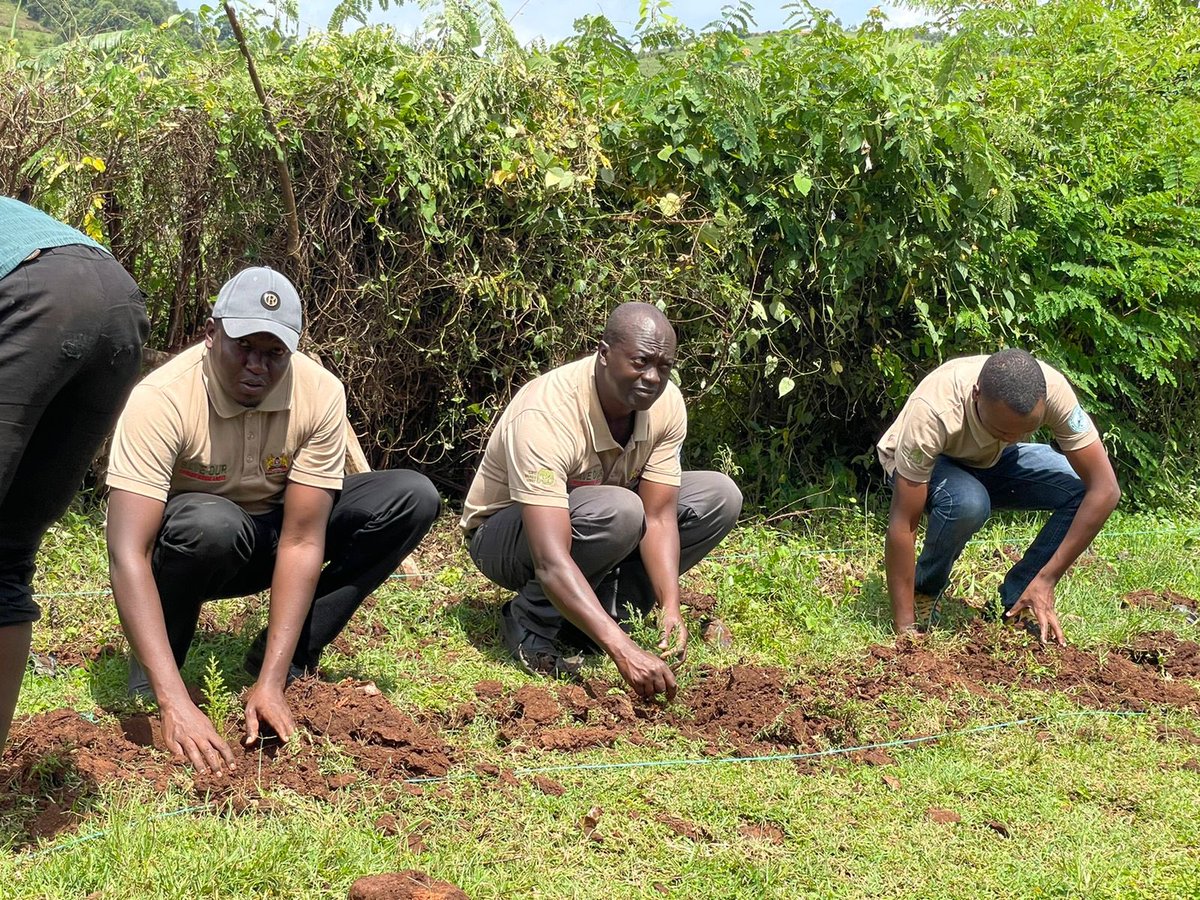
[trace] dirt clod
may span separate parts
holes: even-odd
[[[703,827],[684,819],[663,813],[655,816],[655,821],[664,825],[676,834],[695,842],[699,842],[707,839],[707,833]]]
[[[524,686],[518,690],[515,696],[515,700],[518,715],[529,722],[537,724],[546,724],[556,721],[562,713],[557,701],[543,688],[534,686]]]
[[[539,775],[533,777],[532,781],[535,788],[545,794],[551,796],[562,796],[567,791],[560,783],[551,779]]]
[[[720,618],[713,618],[702,621],[702,641],[721,650],[726,650],[733,646],[733,634],[726,624]]]
[[[365,876],[353,882],[349,894],[349,900],[469,900],[468,895],[451,883],[435,879],[417,870],[406,871]]]
[[[933,822],[939,824],[953,824],[961,822],[961,815],[954,811],[942,808],[930,807],[926,812],[926,816]]]

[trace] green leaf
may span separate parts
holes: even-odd
[[[781,398],[785,396],[795,388],[795,382],[792,378],[785,376],[778,382],[778,396]]]

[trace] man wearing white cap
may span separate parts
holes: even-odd
[[[271,590],[268,626],[249,649],[245,668],[258,679],[246,696],[247,745],[268,725],[285,741],[295,728],[283,691],[289,680],[315,671],[323,648],[333,641],[359,606],[426,534],[441,507],[435,488],[422,474],[405,470],[346,475],[345,390],[336,377],[296,351],[302,324],[301,300],[292,284],[278,272],[257,266],[240,272],[222,287],[202,341],[154,372],[136,387],[117,425],[109,465],[110,498],[107,530],[112,586],[122,623],[136,657],[130,668],[130,691],[157,697],[168,747],[203,771],[233,766],[233,753],[189,697],[179,674],[196,628],[202,602]]]

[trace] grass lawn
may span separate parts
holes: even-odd
[[[472,898],[745,897],[1200,897],[1200,704],[1112,692],[1111,672],[1132,673],[1175,698],[1200,685],[1127,648],[1169,639],[1199,640],[1200,628],[1170,606],[1126,607],[1120,598],[1139,588],[1200,598],[1200,522],[1119,514],[1059,588],[1059,607],[1077,655],[1037,649],[1023,634],[972,622],[1034,530],[1031,519],[998,518],[960,560],[941,629],[893,659],[881,565],[881,521],[842,510],[791,520],[786,530],[744,525],[685,581],[698,609],[708,597],[734,637],[728,648],[702,642],[698,611],[677,704],[630,717],[613,740],[571,752],[549,749],[548,735],[587,727],[565,713],[534,728],[512,711],[517,690],[531,685],[561,691],[510,666],[497,642],[498,608],[507,595],[478,577],[446,521],[417,555],[424,578],[394,579],[356,617],[343,642],[322,661],[327,678],[373,682],[395,706],[445,741],[452,763],[446,777],[413,786],[368,776],[347,747],[304,734],[302,752],[337,789],[320,798],[274,785],[248,799],[196,791],[188,770],[145,748],[143,752],[170,774],[158,783],[121,775],[90,784],[69,765],[70,746],[31,774],[43,788],[15,796],[0,774],[1,881],[5,897],[342,897],[361,875],[415,868],[458,885]],[[137,708],[124,698],[124,646],[110,597],[97,515],[75,512],[47,537],[37,583],[45,613],[34,634],[43,665],[27,676],[17,718],[68,707],[103,725]],[[792,750],[810,754],[954,731],[940,740],[802,760],[731,761],[724,734],[698,733],[699,707],[684,702],[720,685],[765,674],[788,699],[770,726],[742,736],[741,750],[787,743],[788,728],[812,729]],[[261,599],[210,604],[184,674],[221,706],[246,684],[239,660],[267,614]],[[70,787],[72,826],[53,837],[30,839],[29,824]],[[585,672],[600,704],[620,708],[615,667],[598,659]],[[962,677],[964,661],[1011,675],[1012,682]],[[1093,667],[1084,681],[1062,681],[1071,660]],[[1030,717],[1031,723],[981,730]]]

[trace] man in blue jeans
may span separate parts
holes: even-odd
[[[894,624],[899,634],[927,627],[954,564],[972,535],[982,527],[993,509],[1047,510],[1052,513],[1020,562],[1007,573],[999,593],[1005,617],[1014,620],[1027,611],[1036,619],[1042,641],[1066,642],[1055,609],[1054,589],[1060,578],[1096,536],[1120,499],[1120,488],[1099,434],[1064,376],[1020,349],[1006,349],[991,355],[955,359],[935,369],[917,387],[878,444],[878,454],[893,490],[885,547],[885,563]],[[1023,441],[1044,425],[1051,430],[1059,448]],[[916,534],[922,513],[928,512],[927,534],[919,560],[915,553]]]

